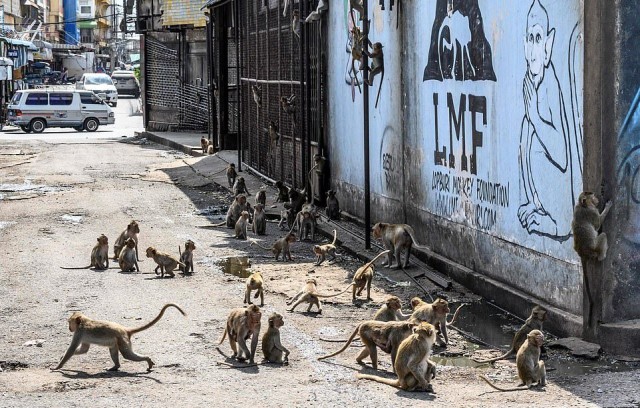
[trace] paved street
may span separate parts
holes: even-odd
[[[333,294],[344,288],[361,263],[345,255],[335,264],[314,267],[310,242],[293,244],[294,263],[273,263],[270,253],[233,238],[231,230],[210,227],[221,220],[215,208],[229,204],[230,192],[214,184],[198,166],[221,165],[214,156],[195,158],[130,136],[142,128],[142,116],[132,116],[138,100],[120,99],[115,125],[105,126],[94,134],[64,129],[49,129],[39,136],[10,129],[0,135],[0,246],[3,256],[0,271],[0,359],[0,406],[12,407],[127,406],[344,406],[484,406],[488,407],[569,406],[629,406],[640,404],[640,371],[630,366],[591,363],[555,353],[545,392],[493,393],[476,375],[485,374],[503,386],[516,385],[514,361],[476,368],[467,357],[474,346],[455,332],[448,350],[460,358],[441,356],[434,387],[436,394],[408,393],[380,384],[355,379],[357,371],[374,372],[354,362],[359,349],[353,347],[336,357],[320,363],[315,358],[339,348],[340,344],[321,341],[320,337],[345,338],[359,322],[369,317],[389,294],[399,295],[404,303],[421,292],[397,271],[374,281],[373,302],[351,304],[350,293],[326,300],[322,314],[285,311],[285,299],[295,294],[308,275],[317,278],[320,292]],[[246,270],[263,272],[267,285],[261,331],[267,330],[267,318],[274,310],[284,315],[282,342],[291,352],[289,367],[261,366],[239,370],[217,365],[219,361],[233,362],[227,340],[216,350],[229,310],[242,306]],[[81,311],[92,318],[114,321],[134,328],[154,318],[166,302],[177,302],[187,313],[186,318],[170,308],[156,326],[133,337],[133,350],[155,360],[155,370],[146,373],[146,364],[121,359],[122,367],[117,374],[103,370],[111,365],[108,348],[93,346],[87,354],[74,356],[61,371],[50,371],[66,350],[72,337],[65,321],[73,311]],[[62,270],[59,266],[80,267],[88,264],[91,249],[100,233],[108,236],[111,250],[114,240],[132,219],[140,222],[140,273],[121,273],[113,260],[108,271]],[[188,239],[195,241],[195,273],[191,276],[176,275],[174,279],[159,279],[153,272],[155,265],[143,252],[149,246],[177,255],[178,246]],[[281,235],[275,223],[268,223],[268,236],[259,238],[265,246]],[[456,286],[448,297],[464,301],[477,300]],[[392,376],[389,356],[380,352],[382,375]]]

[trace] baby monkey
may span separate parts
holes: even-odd
[[[356,301],[356,296],[360,296],[366,285],[367,291],[367,300],[372,300],[370,293],[372,282],[374,275],[374,265],[377,260],[382,256],[390,252],[391,251],[387,250],[380,253],[376,256],[370,261],[358,269],[354,275],[353,282],[352,301]]]
[[[317,293],[317,280],[310,278],[296,295],[286,302],[290,306],[293,302],[293,306],[288,310],[292,313],[298,305],[304,302],[309,304],[306,312],[310,312],[313,305],[317,305],[319,315],[322,311],[321,304],[319,298],[325,298],[336,297],[348,291],[352,284],[351,284],[340,293],[330,295]]]
[[[139,269],[137,259],[137,242],[132,238],[127,238],[124,242],[124,247],[119,251],[119,255],[118,260],[120,269],[124,272],[131,272],[135,271],[139,272]]]
[[[247,240],[247,229],[249,221],[249,211],[242,211],[235,225],[235,238],[240,239]]]
[[[336,247],[335,245],[337,237],[337,232],[334,228],[333,232],[334,236],[331,244],[315,245],[314,244],[313,251],[316,256],[316,261],[315,265],[318,266],[324,262],[327,255],[331,256],[330,263],[336,259]]]
[[[208,149],[209,143],[208,139],[203,136],[200,141],[201,143],[201,147],[203,155],[204,154],[208,152]]]
[[[103,270],[109,268],[109,255],[108,238],[103,234],[97,238],[97,244],[93,248],[91,254],[90,261],[90,265],[83,267],[76,268],[74,267],[61,267],[61,269],[71,270],[95,268],[97,270]]]
[[[272,251],[274,254],[277,262],[281,252],[283,263],[287,260],[292,261],[290,249],[290,244],[296,241],[296,236],[294,233],[290,233],[274,242],[273,247],[269,248],[263,246],[257,241],[252,238],[250,246],[255,244],[262,249]]]
[[[146,251],[146,256],[149,258],[153,258],[157,265],[154,271],[157,276],[159,268],[161,273],[161,278],[163,278],[166,272],[171,278],[175,277],[174,270],[179,266],[186,268],[186,265],[176,258],[170,254],[158,251],[153,247],[148,247]]]
[[[226,169],[226,175],[228,180],[229,188],[233,188],[234,185],[236,180],[237,174],[234,163],[229,163],[229,164]]]
[[[263,278],[261,272],[256,272],[247,278],[246,283],[246,289],[245,294],[244,303],[252,304],[250,296],[251,295],[251,291],[256,290],[254,298],[260,297],[261,305],[260,303],[261,308],[264,304]]]
[[[180,262],[186,266],[179,266],[179,270],[184,273],[194,272],[193,259],[193,252],[196,248],[194,242],[191,240],[187,240],[185,243],[185,250],[183,253],[179,245]]]
[[[249,197],[251,195],[248,191],[248,190],[245,183],[245,179],[242,177],[238,177],[234,184],[232,188],[234,196],[238,196],[238,195],[246,193]]]

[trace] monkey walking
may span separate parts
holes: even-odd
[[[414,297],[411,301],[413,312],[410,317],[410,321],[419,322],[427,322],[432,324],[439,329],[444,339],[443,343],[439,337],[437,339],[441,345],[448,345],[449,341],[447,331],[447,327],[454,323],[459,313],[465,304],[460,305],[456,311],[451,321],[447,321],[447,317],[450,312],[449,304],[445,299],[438,298],[432,303],[427,303],[418,297]]]
[[[291,257],[290,247],[291,243],[296,242],[296,236],[294,233],[290,233],[275,241],[271,248],[263,247],[258,241],[254,239],[250,239],[250,246],[254,244],[258,246],[259,248],[273,252],[275,256],[277,262],[279,258],[281,252],[282,254],[282,259],[285,263],[287,260],[292,261],[292,255]]]
[[[201,145],[202,153],[204,154],[208,152],[208,149],[209,143],[208,139],[203,136],[200,141]]]
[[[233,163],[229,163],[228,167],[226,169],[226,174],[228,182],[230,188],[233,188],[237,175],[237,173],[235,169],[235,164]]]
[[[330,262],[334,261],[336,258],[336,245],[335,245],[337,237],[337,232],[334,228],[333,233],[334,237],[332,243],[328,244],[320,245],[314,245],[313,251],[316,256],[316,261],[315,266],[318,266],[324,262],[327,255],[331,257]]]
[[[228,334],[230,346],[233,352],[233,357],[239,361],[245,361],[247,358],[253,365],[261,324],[261,318],[262,314],[259,307],[255,305],[251,305],[245,308],[237,308],[232,310],[229,315],[223,335],[218,345],[222,344]],[[251,351],[247,348],[246,341],[251,337]]]
[[[419,245],[412,227],[406,224],[392,224],[380,222],[375,224],[372,230],[372,234],[375,239],[381,239],[385,248],[391,251],[388,255],[388,260],[386,264],[388,268],[405,268],[408,266],[411,248],[414,246],[419,249],[427,250],[430,249],[426,246]],[[404,265],[401,262],[401,251],[405,248],[407,249]],[[397,265],[392,264],[395,257]]]
[[[111,322],[94,320],[87,317],[83,314],[79,312],[74,312],[68,320],[69,330],[74,334],[70,346],[58,364],[53,370],[60,370],[73,355],[86,354],[92,344],[109,347],[114,366],[108,369],[108,371],[117,371],[120,367],[118,351],[125,358],[132,361],[146,361],[150,372],[155,363],[148,357],[136,354],[132,349],[131,336],[139,332],[146,330],[156,324],[163,316],[166,309],[170,307],[176,308],[184,317],[186,314],[177,304],[169,303],[163,307],[157,317],[150,322],[142,326],[135,328],[127,328],[119,324]]]
[[[598,234],[606,217],[609,212],[612,205],[611,201],[606,203],[603,211],[600,213],[597,207],[599,202],[594,193],[585,191],[580,194],[573,213],[572,230],[574,241],[574,249],[581,258],[583,267],[583,278],[588,300],[588,312],[587,325],[591,326],[593,303],[592,295],[587,274],[584,272],[584,268],[587,260],[595,259],[601,262],[606,258],[608,248],[607,235],[603,232]]]
[[[69,270],[73,270],[88,269],[93,267],[97,270],[109,269],[109,255],[108,238],[103,234],[97,238],[97,244],[93,248],[91,253],[90,262],[89,266],[83,267],[61,267],[61,269]]]
[[[368,262],[357,270],[353,277],[352,301],[356,301],[356,296],[360,296],[366,285],[367,291],[367,299],[368,301],[372,300],[370,293],[372,282],[374,275],[374,264],[380,257],[385,255],[391,251],[387,250],[382,252],[375,256],[372,260]]]
[[[317,281],[312,278],[308,279],[303,287],[296,295],[286,302],[287,305],[293,305],[289,311],[293,312],[298,305],[304,302],[309,304],[306,312],[310,312],[313,305],[317,305],[319,315],[322,311],[320,298],[329,298],[338,296],[348,291],[353,284],[351,284],[341,292],[330,295],[317,293]]]
[[[173,271],[179,267],[186,268],[186,265],[179,260],[170,254],[159,251],[153,247],[148,247],[146,251],[146,256],[149,258],[153,258],[157,265],[154,271],[157,276],[160,269],[161,277],[162,279],[166,272],[171,278],[175,277],[175,273]]]
[[[536,382],[538,386],[543,387],[546,385],[546,371],[544,362],[540,360],[541,348],[544,342],[544,336],[542,332],[538,330],[533,330],[528,333],[525,341],[517,352],[516,360],[517,372],[522,384],[515,388],[500,388],[483,375],[479,376],[493,388],[499,391],[505,392],[526,390],[532,387]]]

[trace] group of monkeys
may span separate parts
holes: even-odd
[[[377,349],[389,354],[397,380],[372,375],[358,374],[358,378],[372,380],[409,391],[419,390],[433,392],[431,381],[436,375],[436,365],[430,358],[435,343],[445,347],[448,343],[447,327],[453,324],[463,305],[457,309],[451,321],[447,320],[450,310],[447,300],[439,298],[430,304],[415,296],[411,301],[412,313],[404,315],[399,297],[390,296],[372,318],[359,324],[340,350],[317,358],[323,360],[343,353],[358,336],[364,347],[355,360],[360,364],[369,356],[373,370],[378,370]],[[251,293],[255,291],[254,299],[260,297],[260,306],[264,305],[264,282],[261,272],[256,272],[247,278],[244,302],[249,306],[233,309],[229,314],[220,344],[228,337],[234,360],[249,361],[249,365],[220,364],[238,368],[270,363],[287,364],[290,351],[280,343],[280,329],[284,324],[283,315],[274,312],[268,319],[268,328],[262,339],[263,363],[254,361],[261,325],[261,309],[251,302]],[[291,313],[302,303],[308,303],[307,312],[315,305],[320,314],[322,310],[320,299],[338,296],[351,289],[353,302],[367,288],[366,299],[371,300],[370,293],[374,272],[374,263],[382,256],[388,256],[383,264],[390,268],[407,268],[411,247],[428,248],[418,244],[412,227],[406,224],[392,224],[380,222],[373,226],[372,235],[383,242],[385,250],[357,270],[347,288],[337,294],[322,294],[317,291],[317,279],[309,278],[298,293],[286,302]],[[154,364],[150,357],[139,355],[132,351],[131,336],[156,324],[162,317],[167,308],[173,307],[185,315],[179,305],[165,304],[155,319],[139,328],[127,328],[116,323],[93,320],[78,312],[73,313],[68,322],[70,331],[74,333],[70,346],[54,370],[60,369],[73,355],[86,353],[92,343],[109,347],[114,366],[110,370],[119,369],[119,353],[131,361],[146,361],[150,371]],[[523,384],[513,388],[500,388],[484,376],[479,376],[497,391],[525,390],[534,385],[544,386],[546,382],[545,364],[540,358],[544,338],[542,328],[548,310],[536,305],[522,327],[516,332],[510,349],[501,356],[486,360],[473,359],[481,363],[488,363],[515,356],[518,376]],[[607,235],[598,232],[611,206],[609,202],[601,213],[597,210],[598,200],[592,192],[582,192],[575,207],[573,220],[574,248],[583,259],[604,260],[607,249]],[[316,217],[313,206],[305,203],[305,195],[278,182],[278,201],[286,201],[288,211],[296,216],[289,233],[276,241],[271,248],[277,261],[282,252],[283,261],[291,260],[290,244],[296,240],[293,230],[297,223],[301,239],[308,236],[305,225],[309,228],[314,240]],[[247,239],[247,226],[250,207],[244,194],[249,193],[242,177],[236,178],[235,165],[231,164],[226,168],[229,185],[233,190],[235,198],[222,225],[235,229],[236,237]],[[122,271],[139,271],[137,251],[139,228],[137,221],[132,221],[114,243],[114,256]],[[185,273],[193,272],[194,241],[188,240],[178,258],[149,247],[145,253],[157,263],[155,273],[174,275],[173,271],[178,268]],[[85,268],[109,269],[108,238],[101,234],[91,253],[91,264]],[[253,215],[253,231],[261,236],[266,228],[264,213],[266,191],[257,192]],[[331,244],[313,245],[317,266],[323,263],[326,256],[336,259],[336,229]],[[245,342],[250,338],[250,350]]]

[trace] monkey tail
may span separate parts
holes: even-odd
[[[271,251],[272,249],[273,248],[268,248],[263,246],[255,239],[249,238],[250,243],[249,246],[253,245],[254,244],[260,248],[266,250]]]
[[[341,349],[331,354],[323,356],[317,358],[317,360],[321,360],[335,356],[341,353],[347,349],[352,341],[358,334],[360,326],[361,325],[358,325],[352,334]]]
[[[363,374],[358,373],[356,376],[359,379],[366,379],[374,381],[402,389],[400,385],[400,380],[398,379],[393,379],[381,377],[373,375]]]
[[[218,342],[218,346],[222,344],[225,339],[227,335],[227,329],[225,326],[225,329],[223,333],[223,335],[219,343]]]
[[[521,387],[507,388],[503,388],[499,387],[493,383],[486,377],[483,375],[478,376],[485,381],[488,385],[497,390],[503,392],[519,391],[528,389],[528,387]]]
[[[146,330],[154,325],[163,317],[164,313],[169,307],[173,307],[179,310],[182,315],[186,317],[186,313],[177,305],[172,303],[167,303],[169,304],[164,305],[157,317],[150,322],[144,325],[137,328],[129,329],[128,332],[129,336],[142,331]]]
[[[337,238],[337,232],[334,228],[333,232],[334,236],[332,243],[332,245],[335,245]]]
[[[221,227],[226,225],[226,220],[220,223],[211,225],[211,227]]]
[[[383,84],[384,78],[384,66],[382,69],[381,76],[381,80],[377,94],[375,106],[375,109],[377,109],[379,101],[381,90]]]
[[[80,267],[60,267],[61,269],[68,270],[80,270],[89,269],[95,265],[88,265],[90,266]]]
[[[182,254],[181,247],[179,244],[179,254],[180,258],[182,258]],[[186,246],[185,249],[186,251]]]
[[[290,235],[296,227],[297,225],[299,229],[300,228],[299,217],[302,211],[299,211],[295,216],[294,221],[291,228],[289,232]]]
[[[446,322],[447,327],[448,326],[452,325],[455,321],[460,311],[463,307],[467,305],[466,303],[462,303],[457,309],[453,316],[452,320],[448,322]]]
[[[354,283],[350,283],[342,292],[335,294],[327,295],[329,294],[322,294],[314,293],[313,296],[320,298],[329,298],[338,296],[345,293],[346,292],[354,285]]]
[[[512,347],[511,349],[502,355],[498,357],[496,357],[489,359],[481,360],[473,358],[471,359],[474,361],[478,363],[489,363],[509,358],[510,356],[514,354],[514,351]]]
[[[413,228],[407,225],[406,227],[405,225],[405,230],[411,238],[413,242],[413,246],[419,249],[426,250],[430,250],[429,246],[420,245],[417,240],[415,236],[415,234]]]
[[[373,259],[364,265],[360,270],[365,271],[375,263],[380,257],[389,253],[391,251],[389,250],[385,250],[376,255]]]

